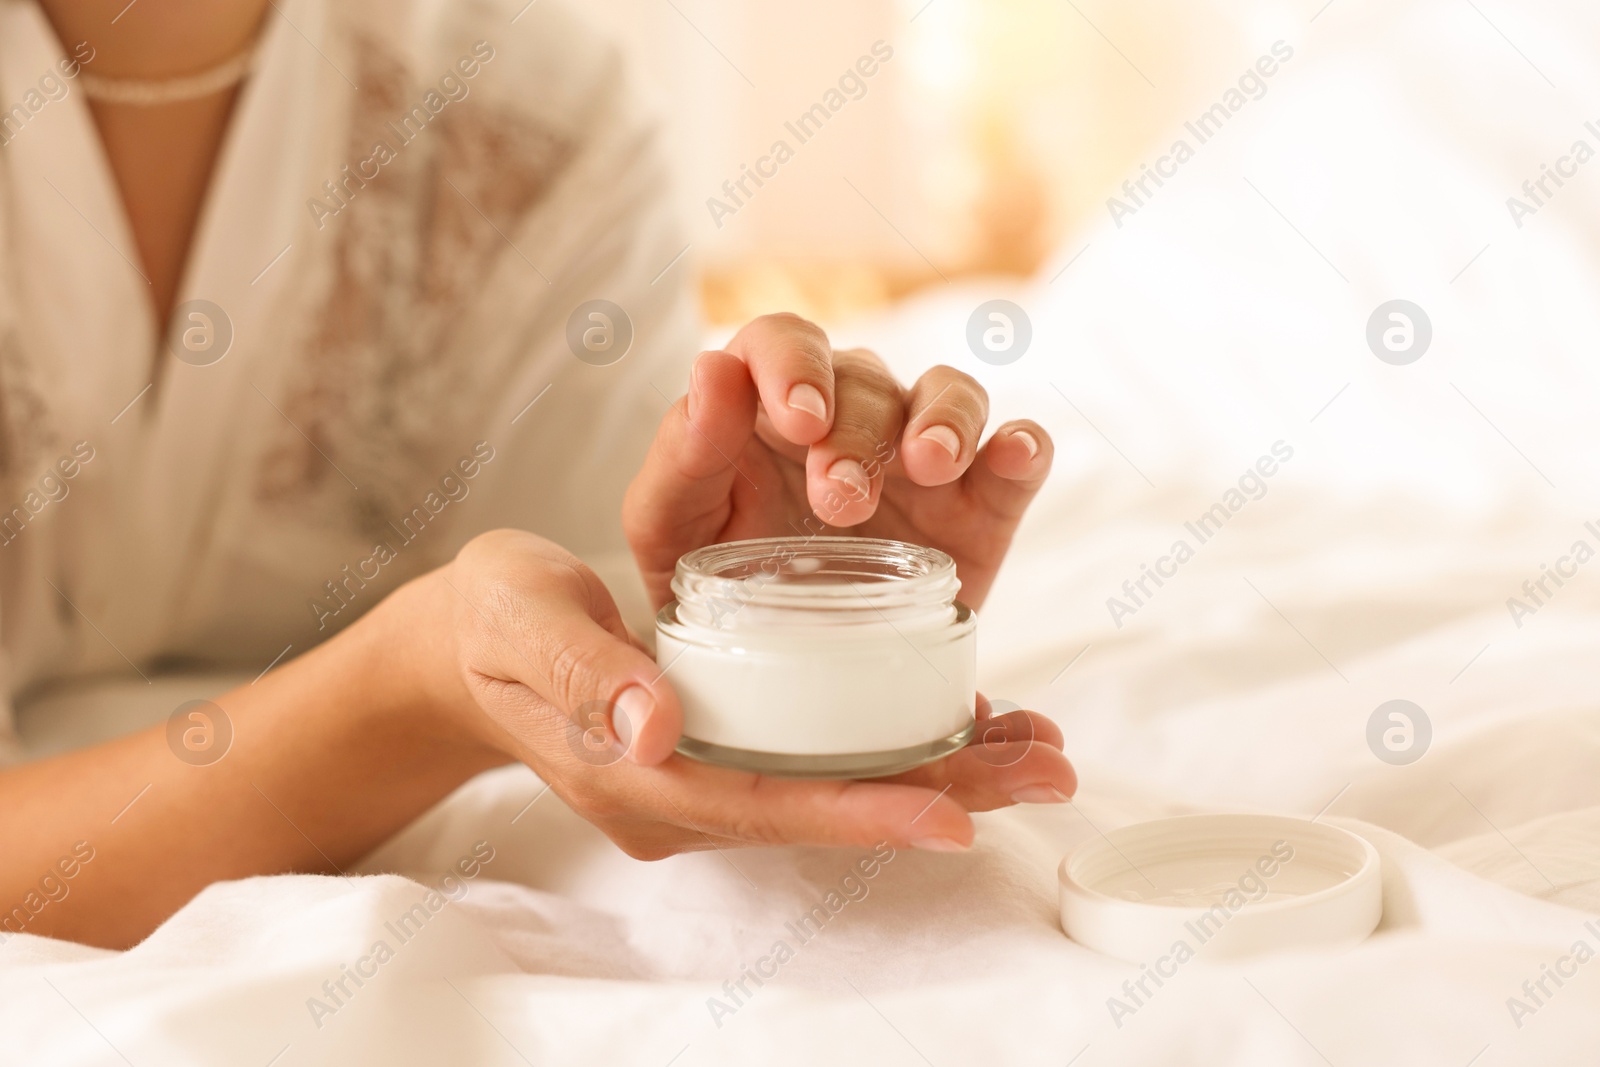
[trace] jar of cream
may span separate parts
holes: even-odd
[[[960,585],[953,560],[943,552],[903,542],[851,537],[791,537],[730,542],[690,552],[678,561],[672,587],[675,597],[657,616],[657,661],[680,698],[685,716],[679,752],[696,759],[749,771],[793,777],[837,778],[887,776],[948,755],[964,747],[973,732],[976,697],[976,619],[971,609],[955,600]]]

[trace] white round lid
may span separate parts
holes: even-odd
[[[1347,830],[1298,818],[1251,814],[1201,814],[1132,824],[1086,841],[1063,859],[1059,869],[1061,922],[1065,933],[1086,947],[1130,962],[1146,963],[1166,957],[1224,960],[1286,950],[1348,947],[1366,938],[1378,924],[1382,909],[1379,855],[1367,840]]]

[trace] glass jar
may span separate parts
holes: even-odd
[[[951,754],[965,745],[973,732],[976,697],[976,618],[971,609],[955,600],[960,585],[953,560],[944,552],[903,542],[853,537],[784,537],[731,542],[689,552],[678,561],[672,587],[675,597],[657,617],[657,661],[680,697],[685,726],[678,751],[692,758],[748,771],[793,777],[872,777],[893,774]]]

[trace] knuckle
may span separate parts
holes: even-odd
[[[977,380],[965,372],[955,371],[955,388],[968,394],[969,398],[982,406],[987,407],[990,398],[987,389]]]
[[[526,531],[509,528],[500,528],[478,534],[467,541],[457,553],[455,559],[462,569],[470,574],[486,576],[484,584],[508,580],[511,575],[556,558],[570,558],[565,550],[542,538]]]
[[[831,365],[832,347],[826,333],[820,326],[792,312],[778,312],[761,316],[750,325],[753,332],[780,341],[785,349],[802,357],[811,376],[820,379],[827,378]]]
[[[576,557],[564,553],[559,559],[552,560],[548,568],[549,574],[553,581],[566,592],[587,602],[592,600],[595,589],[604,587],[598,576],[591,568]]]
[[[891,439],[896,435],[901,424],[901,418],[886,406],[850,405],[841,405],[831,436],[833,442],[848,450],[868,449],[877,442]]]
[[[468,565],[473,565],[491,562],[502,556],[507,544],[507,536],[514,531],[498,529],[478,534],[467,541],[457,553],[457,560]]]
[[[964,415],[986,413],[989,403],[989,393],[983,385],[966,373],[946,366],[940,366],[929,372],[918,391],[924,395],[923,405],[925,409],[937,405],[958,411]]]
[[[547,679],[551,689],[551,696],[555,698],[564,716],[570,717],[575,709],[583,703],[591,677],[588,658],[584,649],[575,644],[563,642],[548,650],[545,657]]]
[[[581,604],[591,619],[608,628],[621,622],[620,613],[610,592],[596,572],[575,557],[568,555],[555,565],[561,586],[575,603]]]
[[[880,357],[869,349],[855,348],[834,353],[834,364],[838,372],[844,375],[853,382],[864,383],[877,388],[889,387],[898,392],[899,384]]]
[[[786,311],[766,314],[756,320],[762,327],[772,330],[796,334],[811,342],[827,346],[827,336],[820,326],[795,313]]]
[[[881,420],[903,409],[903,394],[899,384],[887,368],[873,363],[852,361],[835,367],[839,382],[841,417],[854,416]]]
[[[523,587],[508,576],[496,575],[482,587],[480,594],[483,612],[491,619],[507,623],[517,623],[526,613],[526,593]]]
[[[769,818],[759,813],[751,812],[742,812],[731,821],[726,833],[737,840],[764,845],[772,845],[785,843],[786,837],[778,826]]]

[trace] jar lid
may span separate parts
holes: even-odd
[[[1058,868],[1062,930],[1085,947],[1134,963],[1201,957],[1215,961],[1290,950],[1352,946],[1370,935],[1382,915],[1380,857],[1369,841],[1347,830],[1298,818],[1251,814],[1201,814],[1136,823],[1090,839],[1067,855]]]

